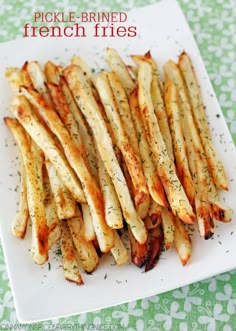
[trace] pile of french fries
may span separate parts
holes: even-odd
[[[94,74],[80,56],[74,56],[67,68],[49,61],[42,68],[37,61],[27,62],[20,68],[6,68],[6,78],[14,94],[9,106],[15,118],[5,117],[5,122],[15,137],[21,151],[21,178],[19,208],[12,225],[13,235],[24,239],[28,223],[31,222],[32,242],[31,253],[33,261],[40,265],[47,261],[49,251],[56,243],[60,243],[65,279],[83,284],[80,268],[89,274],[97,268],[101,255],[111,253],[118,266],[129,262],[129,249],[132,262],[147,271],[156,266],[163,244],[166,250],[174,246],[183,265],[189,261],[192,248],[187,225],[197,223],[200,235],[207,240],[214,234],[215,221],[228,222],[232,219],[232,211],[219,201],[218,190],[228,190],[228,185],[224,167],[213,146],[198,82],[190,58],[186,53],[182,53],[177,64],[170,60],[164,66],[165,81],[161,80],[158,67],[150,52],[143,55],[132,55],[133,65],[127,65],[115,49],[107,48],[106,59],[109,69]],[[128,234],[129,244],[123,242],[124,233]]]

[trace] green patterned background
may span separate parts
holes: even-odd
[[[197,283],[159,295],[91,313],[83,314],[67,318],[63,318],[35,325],[18,327],[18,330],[48,329],[61,330],[83,330],[85,324],[92,330],[96,330],[95,325],[107,326],[107,330],[150,331],[175,330],[188,331],[236,331],[236,269],[201,282]],[[199,47],[229,128],[235,143],[236,141],[236,112],[235,108],[236,96],[236,4],[235,0],[178,0],[182,8]],[[31,20],[33,11],[79,11],[104,11],[121,10],[126,11],[134,7],[146,5],[157,2],[153,0],[92,0],[64,0],[30,1],[20,0],[13,1],[0,0],[0,42],[21,38],[23,23]],[[17,320],[2,250],[0,245],[0,326],[7,325],[16,324]],[[60,323],[60,328],[56,325]],[[77,324],[77,328],[72,328]]]

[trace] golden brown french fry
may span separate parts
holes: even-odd
[[[161,213],[162,227],[164,236],[165,248],[167,250],[171,248],[174,242],[175,232],[175,228],[174,217],[173,213],[166,208],[163,208]]]
[[[190,237],[187,232],[185,228],[183,223],[177,218],[175,218],[175,235],[174,242],[176,250],[183,266],[187,264],[191,256],[192,246]]]
[[[55,108],[60,117],[60,118],[67,129],[72,139],[79,149],[84,159],[86,160],[86,153],[83,141],[82,141],[80,133],[76,122],[74,118],[72,113],[71,113],[63,93],[60,86],[49,81],[46,85],[47,85],[51,98],[55,106]]]
[[[96,251],[91,241],[86,241],[84,235],[84,222],[82,216],[82,215],[79,209],[77,209],[77,216],[67,220],[67,221],[71,235],[73,239],[74,244],[77,250],[80,261],[83,268],[87,273],[92,273],[96,268],[99,262],[99,259]]]
[[[159,126],[155,115],[152,102],[150,89],[152,77],[152,69],[149,63],[141,61],[139,65],[139,74],[138,78],[139,84],[138,96],[140,109],[144,123],[145,128],[153,156],[158,167],[158,173],[164,187],[169,203],[174,214],[179,216],[185,223],[193,223],[195,219],[195,216],[192,209],[185,192],[175,172],[175,168],[170,158],[169,158],[167,150],[161,134]]]
[[[82,277],[79,270],[76,254],[76,252],[71,234],[68,226],[67,221],[61,221],[61,244],[62,258],[62,262],[64,273],[65,279],[69,281],[74,282],[80,285],[84,284]]]
[[[73,56],[71,59],[71,63],[72,65],[76,65],[80,67],[86,75],[88,79],[88,80],[92,81],[93,79],[93,75],[92,71],[85,62],[80,56]]]
[[[43,264],[48,258],[48,231],[46,221],[45,210],[43,200],[42,168],[43,161],[38,149],[31,139],[29,137],[20,123],[15,119],[5,117],[4,120],[6,124],[12,132],[20,148],[27,177],[27,197],[30,217],[32,222],[32,243],[31,254],[34,261],[38,264]]]
[[[55,84],[59,84],[61,71],[57,65],[56,65],[51,61],[47,61],[45,65],[44,66],[44,72],[46,79],[46,81],[51,82]]]
[[[33,88],[33,82],[30,75],[29,74],[28,70],[27,69],[28,65],[28,61],[26,61],[22,67],[20,71],[21,75],[22,75],[23,85],[29,87]],[[20,86],[19,87],[20,89]]]
[[[167,203],[163,187],[161,183],[158,175],[157,168],[154,163],[151,150],[147,140],[144,125],[142,120],[138,102],[138,92],[136,87],[130,95],[130,100],[129,98],[131,112],[138,138],[138,142],[141,159],[143,170],[146,180],[149,191],[152,198],[154,200],[159,204],[166,207],[168,203]]]
[[[74,216],[75,210],[75,202],[72,198],[68,190],[59,176],[56,170],[49,160],[47,160],[47,165],[48,169],[54,196],[56,201],[58,216],[61,220],[62,219]],[[23,85],[30,88],[34,87],[43,93],[50,102],[51,102],[50,96],[48,91],[46,85],[45,86],[46,79],[43,72],[41,68],[37,62],[29,62],[31,63],[26,62],[20,71],[21,79],[23,83],[21,85],[20,81],[17,81],[18,86],[14,86],[19,89]],[[55,229],[54,233],[56,234],[57,230]]]
[[[228,183],[226,175],[223,164],[215,150],[215,149],[212,143],[210,131],[207,121],[206,115],[204,109],[203,102],[199,85],[192,63],[188,55],[184,51],[179,58],[179,66],[187,87],[193,114],[195,122],[196,122],[202,142],[206,155],[209,168],[213,178],[215,184],[218,189],[228,190]]]
[[[120,56],[116,50],[112,48],[107,48],[106,53],[106,60],[111,70],[115,72],[123,86],[126,92],[127,96],[129,96],[135,86],[135,84],[128,70],[127,69],[125,64]]]
[[[129,259],[128,251],[127,250],[122,240],[118,234],[116,230],[114,230],[115,244],[113,248],[112,247],[111,252],[118,266],[128,263]]]
[[[84,223],[84,237],[86,241],[92,241],[96,239],[96,234],[94,230],[92,215],[91,215],[88,204],[86,203],[81,203],[81,206]]]
[[[139,152],[137,134],[135,127],[133,123],[130,107],[124,88],[116,74],[113,72],[111,72],[107,74],[107,75],[110,86],[112,90],[113,95],[117,105],[118,105],[118,111],[125,131],[129,139],[129,141],[133,149],[138,157],[139,157]]]
[[[59,219],[65,219],[70,218],[74,216],[76,211],[76,202],[73,198],[70,192],[64,184],[61,178],[59,177],[55,167],[52,164],[52,163],[47,160],[45,162],[46,165],[49,178],[51,189],[54,196],[56,206],[57,214]]]
[[[60,78],[60,83],[59,83],[62,91],[63,91],[67,104],[75,120],[83,142],[86,153],[86,159],[88,163],[89,167],[90,170],[95,179],[97,178],[98,174],[98,170],[95,153],[93,139],[91,130],[88,125],[81,111],[77,105],[73,97],[66,81],[64,77],[62,75]]]
[[[89,171],[87,166],[79,149],[74,142],[57,114],[37,91],[30,89],[22,88],[21,91],[38,110],[49,126],[51,130],[57,137],[63,147],[66,156],[70,164],[81,181],[83,186],[84,193],[91,211],[94,227],[101,251],[104,252],[109,252],[114,244],[114,240],[112,231],[105,222],[104,203],[103,198],[99,188],[94,178]]]
[[[62,179],[64,183],[72,194],[75,200],[81,202],[86,202],[82,188],[80,183],[74,172],[69,165],[68,162],[60,149],[57,144],[57,142],[46,127],[44,123],[40,117],[34,112],[25,96],[18,96],[13,99],[10,106],[11,110],[18,119],[30,136],[35,140],[46,156],[54,165],[58,173]]]
[[[155,114],[157,118],[161,133],[167,149],[168,154],[172,161],[174,161],[174,156],[172,143],[172,139],[169,126],[168,124],[168,120],[163,97],[163,84],[160,78],[158,69],[157,64],[151,55],[150,51],[143,56],[136,55],[132,56],[133,60],[138,64],[141,61],[145,61],[151,65],[152,69],[151,93],[152,100]]]
[[[45,164],[44,164],[42,169],[43,183],[44,202],[46,219],[47,223],[48,231],[48,248],[50,249],[58,240],[60,238],[61,232],[58,215],[57,214],[57,210],[56,205],[53,194],[51,188],[47,171]]]
[[[195,196],[194,186],[188,163],[184,138],[181,126],[181,122],[179,106],[178,93],[176,88],[174,84],[168,79],[165,83],[165,101],[169,124],[172,137],[174,154],[175,155],[175,159],[177,170],[178,177],[181,183],[192,206],[194,205],[194,194]]]
[[[99,154],[97,156],[98,160],[99,170],[100,185],[103,196],[105,207],[105,215],[106,221],[109,226],[114,229],[119,229],[123,228],[123,217],[119,200],[118,199],[114,186],[110,177],[108,174]]]
[[[195,125],[191,110],[191,108],[187,94],[186,87],[177,64],[170,60],[164,65],[164,70],[166,77],[172,81],[175,85],[178,90],[179,96],[179,103],[181,115],[181,120],[182,128],[186,142],[186,147],[190,169],[192,174],[192,177],[196,179],[196,168],[195,163],[199,169],[198,172],[201,179],[200,182],[203,184],[200,184],[202,190],[207,191],[207,195],[212,207],[213,217],[224,222],[229,222],[232,218],[232,210],[223,205],[219,200],[218,194],[212,179],[206,159],[206,157],[202,143]],[[199,181],[195,180],[197,187]],[[206,216],[209,213],[206,211]]]
[[[21,163],[20,178],[20,185],[19,204],[18,209],[11,226],[12,232],[13,235],[22,239],[25,237],[29,215],[29,211],[27,199],[27,183],[26,172],[22,156],[20,156]]]
[[[102,102],[104,106],[105,111],[113,132],[115,139],[120,150],[123,156],[130,174],[134,188],[134,200],[136,206],[143,203],[148,196],[148,190],[145,179],[143,173],[142,166],[138,156],[135,152],[131,145],[123,125],[121,118],[119,114],[118,106],[115,99],[110,86],[108,76],[109,78],[109,74],[102,72],[94,77],[94,83],[96,87]]]
[[[143,223],[136,213],[128,188],[114,151],[111,137],[110,136],[105,121],[101,114],[89,84],[81,69],[77,66],[69,66],[64,73],[69,86],[77,103],[87,120],[92,130],[98,147],[99,153],[116,190],[122,209],[124,217],[130,226],[135,237],[140,243],[144,243],[147,239],[147,232]]]
[[[51,106],[53,105],[49,92],[45,84],[46,82],[46,77],[41,67],[37,61],[33,61],[27,63],[26,69],[29,75],[34,87],[45,99]]]

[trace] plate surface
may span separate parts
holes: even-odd
[[[18,150],[13,138],[1,119],[10,113],[8,109],[11,92],[4,78],[4,68],[8,66],[20,66],[27,60],[37,60],[43,64],[49,59],[59,63],[69,63],[69,59],[76,54],[80,54],[93,69],[106,67],[104,56],[106,47],[115,47],[125,59],[129,61],[128,55],[138,53],[143,54],[149,49],[161,68],[168,59],[177,60],[178,55],[184,50],[189,53],[194,65],[201,87],[214,143],[224,163],[230,182],[229,192],[225,192],[221,197],[234,211],[234,220],[236,213],[235,201],[236,191],[236,157],[235,148],[210,82],[197,47],[184,17],[177,3],[173,0],[166,0],[157,4],[135,10],[129,13],[127,25],[137,25],[138,36],[134,38],[94,38],[90,32],[86,38],[27,38],[0,45],[0,98],[1,102],[0,135],[0,153],[1,157],[0,172],[0,232],[11,285],[13,292],[17,314],[20,322],[31,322],[76,314],[115,305],[160,293],[227,271],[236,267],[235,257],[236,245],[236,225],[235,220],[228,224],[217,224],[216,232],[213,239],[206,241],[200,238],[197,231],[193,232],[193,251],[191,261],[186,267],[182,267],[174,249],[163,253],[157,267],[146,274],[131,264],[123,267],[117,267],[110,256],[103,258],[99,267],[93,275],[82,274],[86,285],[80,287],[65,281],[61,267],[60,257],[55,253],[55,249],[51,252],[50,265],[46,264],[42,267],[35,265],[32,261],[29,253],[30,243],[30,231],[28,231],[26,239],[22,241],[12,236],[10,226],[16,211],[18,198],[17,186],[19,182],[18,173],[19,169]]]

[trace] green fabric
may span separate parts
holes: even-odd
[[[213,331],[217,330],[230,331],[236,330],[236,270],[197,283],[145,299],[95,312],[60,319],[26,327],[19,326],[19,330],[43,329],[66,330],[83,330],[85,325],[91,330],[97,330],[96,325],[100,325],[101,330],[150,330]],[[236,93],[236,7],[235,0],[178,0],[182,8],[199,47],[229,128],[235,143],[236,141],[236,113],[235,109]],[[129,10],[134,7],[146,5],[156,2],[153,0],[93,0],[64,0],[30,1],[17,0],[13,1],[1,0],[0,5],[0,41],[2,42],[22,37],[22,27],[24,22],[31,20],[33,11],[79,11],[109,11]],[[0,246],[0,331],[3,325],[17,324],[17,320],[2,250]],[[71,328],[76,324],[77,328]],[[51,323],[55,325],[50,328]]]

